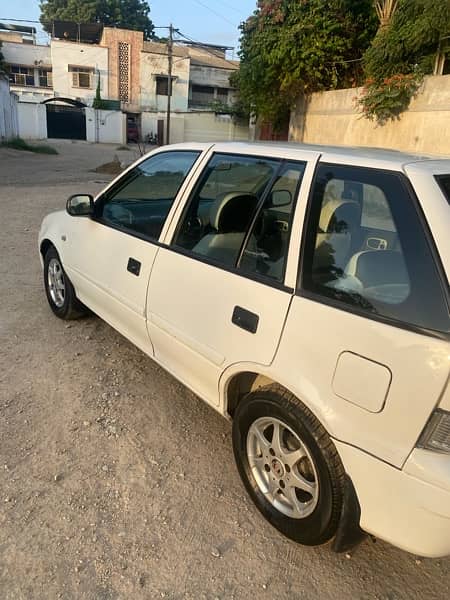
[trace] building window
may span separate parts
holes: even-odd
[[[190,104],[197,106],[207,106],[214,101],[214,87],[210,86],[192,85],[192,93],[191,100]]]
[[[167,96],[168,94],[168,76],[157,76],[156,79],[156,95],[162,95]],[[171,97],[173,94],[173,86],[176,79],[176,77],[172,77],[172,84]]]
[[[119,42],[119,99],[123,102],[129,102],[129,73],[130,51],[130,44],[123,42]]]
[[[44,68],[45,69],[39,69],[39,86],[42,87],[46,87],[51,88],[52,86],[52,71],[53,70]]]
[[[88,67],[80,67],[69,65],[69,71],[71,74],[72,87],[88,89],[93,89],[94,68]]]
[[[223,103],[227,104],[228,102],[228,88],[217,88],[217,100]]]
[[[14,85],[25,86],[35,86],[34,77],[34,69],[30,67],[26,67],[15,65],[11,65],[10,68],[9,79],[10,83]]]

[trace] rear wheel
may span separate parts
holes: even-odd
[[[75,291],[71,282],[64,270],[58,254],[55,248],[52,245],[47,251],[44,258],[44,282],[47,299],[51,308],[55,315],[62,319],[68,320],[78,318],[87,312],[86,308],[76,297]]]
[[[331,539],[336,532],[341,513],[344,482],[344,470],[334,445],[325,430],[310,411],[294,396],[278,385],[269,385],[249,394],[237,407],[233,423],[233,449],[239,472],[245,486],[256,506],[271,524],[290,539],[305,545],[316,545],[325,543]]]

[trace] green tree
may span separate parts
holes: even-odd
[[[251,110],[275,123],[285,116],[299,96],[320,90],[355,85],[361,75],[360,61],[362,54],[369,45],[377,29],[377,21],[375,9],[372,0],[259,0],[257,9],[249,19],[241,24],[240,53],[240,69],[232,78],[232,83],[239,89],[242,100]]]
[[[103,101],[101,97],[100,84],[100,74],[98,74],[97,80],[96,93],[93,101],[93,105],[92,105],[94,109],[102,109],[103,107]]]
[[[358,102],[364,116],[382,125],[388,121],[396,118],[408,108],[412,97],[418,93],[424,75],[432,73],[437,54],[450,33],[450,0],[398,0],[394,2],[384,1],[385,9],[390,3],[394,6],[387,18],[383,19],[383,12],[379,9],[380,27],[371,45],[364,54],[364,67],[366,82]]]
[[[99,22],[107,26],[144,31],[144,39],[152,39],[154,30],[153,23],[149,17],[150,9],[148,3],[144,0],[41,0],[40,5],[41,14],[40,20],[45,30],[51,33],[53,20],[62,20],[73,21],[78,23]]]
[[[424,74],[432,73],[434,63],[440,40],[450,34],[450,0],[398,0],[395,10],[389,23],[380,28],[371,45],[364,55],[364,67],[367,77],[381,80],[387,77],[398,74],[407,74],[419,71]]]

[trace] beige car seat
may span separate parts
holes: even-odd
[[[257,197],[253,194],[238,192],[229,192],[217,198],[210,210],[210,225],[214,231],[204,236],[193,248],[194,253],[206,256],[231,266],[235,264],[247,230],[254,215],[258,201]],[[253,243],[256,252],[256,239]]]
[[[332,268],[339,270],[343,273],[352,251],[356,235],[360,228],[361,214],[361,208],[360,203],[354,200],[332,198],[325,202],[322,208],[319,220],[319,228],[316,237],[314,264],[314,271],[326,271]]]

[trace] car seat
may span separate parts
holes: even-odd
[[[318,231],[316,238],[313,272],[325,274],[327,273],[342,274],[355,245],[355,239],[359,237],[361,214],[361,206],[359,202],[342,198],[338,199],[332,198],[324,203],[320,214]]]
[[[214,230],[202,238],[192,249],[194,253],[209,257],[231,266],[235,264],[247,230],[254,215],[258,201],[257,197],[253,194],[238,192],[229,192],[218,197],[211,207],[210,212],[210,227]],[[256,240],[253,240],[253,244],[256,252]]]
[[[351,258],[345,270],[345,278],[342,282],[344,286],[356,291],[368,299],[381,301],[392,304],[396,304],[404,301],[410,293],[410,280],[402,252],[391,250],[369,250],[356,253]]]

